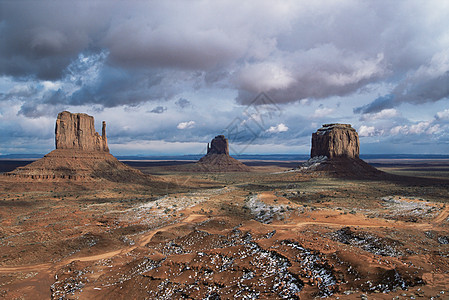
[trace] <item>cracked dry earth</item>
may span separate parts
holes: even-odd
[[[0,297],[11,299],[310,299],[318,298],[347,299],[449,299],[449,209],[446,205],[449,188],[445,181],[431,186],[408,182],[361,181],[304,176],[293,172],[276,174],[259,172],[240,174],[172,174],[166,177],[174,183],[182,182],[184,186],[159,193],[147,187],[106,185],[100,189],[48,186],[47,190],[41,188],[24,192],[3,185],[0,200],[2,204],[0,235]]]

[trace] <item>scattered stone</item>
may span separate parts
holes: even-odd
[[[321,164],[327,161],[329,157],[325,156],[314,156],[316,157],[311,157],[307,162],[303,163],[300,167],[301,170],[314,170]]]
[[[256,221],[266,224],[269,224],[273,222],[273,220],[283,220],[285,213],[289,211],[289,210],[287,205],[268,205],[262,201],[260,199],[258,195],[256,195],[249,198],[245,203],[245,208],[248,208],[251,214]],[[296,212],[299,213],[304,211],[301,209]]]
[[[342,243],[359,247],[364,250],[372,253],[377,255],[398,257],[404,254],[397,248],[403,244],[390,238],[383,238],[367,232],[353,230],[349,227],[345,227],[332,233],[332,238]]]
[[[449,237],[447,236],[439,236],[437,239],[440,244],[449,244]]]

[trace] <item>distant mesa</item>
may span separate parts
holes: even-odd
[[[95,131],[93,117],[83,113],[72,113],[65,111],[59,113],[56,121],[55,134],[56,149],[46,155],[42,158],[28,165],[16,169],[4,175],[14,178],[26,180],[46,180],[55,181],[66,180],[85,181],[103,179],[115,182],[121,182],[144,183],[148,181],[150,177],[137,170],[126,165],[120,162],[113,156],[109,152],[106,135],[106,124],[104,121],[101,136]]]
[[[224,135],[218,135],[211,141],[210,146],[208,142],[207,149],[207,155],[216,154],[222,154],[229,155],[229,144],[228,139],[226,139]]]
[[[207,154],[203,157],[195,164],[197,168],[201,171],[210,172],[249,172],[250,168],[244,164],[237,160],[233,158],[229,155],[229,144],[228,139],[226,139],[224,135],[217,135],[207,146]]]
[[[312,139],[311,158],[299,168],[303,170],[318,171],[324,171],[340,177],[351,177],[355,176],[370,177],[378,177],[384,173],[371,166],[359,158],[360,146],[359,138],[355,129],[349,124],[342,124],[335,123],[331,124],[325,124],[312,135]]]

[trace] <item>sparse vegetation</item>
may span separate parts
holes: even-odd
[[[9,193],[0,192],[0,270],[9,283],[0,287],[0,292],[9,288],[5,295],[30,285],[38,296],[49,292],[47,273],[35,268],[55,269],[51,291],[56,297],[91,298],[106,294],[110,297],[157,298],[162,295],[174,298],[190,297],[195,298],[219,297],[254,298],[260,297],[283,298],[344,297],[350,294],[356,298],[384,295],[392,298],[403,295],[425,298],[441,295],[442,284],[449,281],[447,274],[449,262],[447,256],[449,213],[446,204],[449,185],[418,179],[414,181],[376,181],[364,179],[341,179],[322,176],[300,176],[292,172],[273,174],[274,166],[272,171],[227,174],[183,173],[154,168],[165,178],[151,187],[104,182],[79,186],[41,183],[33,187],[27,184],[16,185],[0,182]],[[25,266],[27,271],[5,273],[6,267]],[[439,282],[428,280],[428,273],[438,277]],[[30,281],[43,282],[42,286],[26,284]],[[184,182],[188,182],[180,187],[176,183]]]

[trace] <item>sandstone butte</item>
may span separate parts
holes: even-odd
[[[210,172],[249,172],[250,168],[244,164],[229,155],[229,144],[228,139],[226,139],[224,135],[217,135],[207,146],[207,154],[203,157],[195,164],[197,168],[201,171]]]
[[[226,139],[224,135],[218,135],[212,140],[210,144],[208,142],[207,149],[207,155],[218,154],[222,154],[230,156],[229,155],[229,144],[228,139]]]
[[[359,158],[360,144],[358,135],[355,129],[349,124],[342,124],[334,123],[332,124],[325,124],[312,135],[312,139],[311,158],[304,164],[302,169],[313,171],[324,171],[338,177],[362,177],[366,178],[373,177],[382,177],[387,175],[385,173],[378,170]]]
[[[330,159],[339,157],[342,158],[359,158],[360,145],[358,135],[355,129],[349,124],[325,124],[312,135],[312,140],[311,157],[321,156],[325,156]]]
[[[82,181],[104,179],[111,181],[118,182],[146,183],[151,177],[120,162],[112,155],[109,152],[106,135],[106,123],[103,122],[101,137],[95,130],[93,117],[83,113],[72,113],[65,111],[58,114],[55,129],[55,139],[56,149],[46,155],[42,158],[28,165],[16,169],[11,172],[5,173],[4,175],[21,180],[49,180],[53,181],[68,180]]]
[[[106,122],[103,120],[102,127],[102,135],[100,136],[95,130],[93,117],[83,113],[76,113],[74,114],[67,111],[59,113],[56,121],[55,136],[56,149],[73,149],[87,151],[99,151],[110,152],[107,144],[106,129]]]

